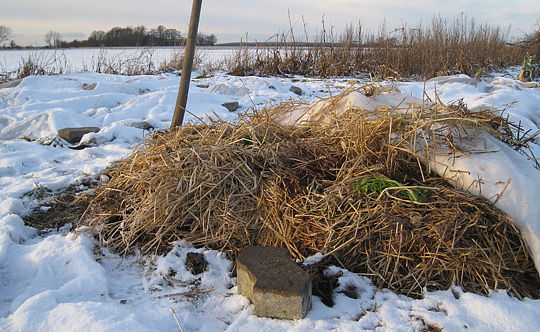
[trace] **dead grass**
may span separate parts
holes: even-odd
[[[362,75],[368,74],[383,78],[392,77],[416,77],[429,78],[443,75],[466,74],[472,77],[481,76],[495,69],[519,64],[527,52],[527,48],[516,44],[510,44],[509,30],[496,26],[478,24],[475,19],[462,14],[452,20],[436,17],[426,24],[414,26],[387,27],[384,22],[375,33],[368,31],[360,24],[347,26],[343,31],[337,31],[323,22],[318,35],[311,39],[307,34],[301,38],[295,36],[292,22],[290,31],[276,35],[274,40],[257,47],[247,46],[241,49],[224,64],[232,75],[287,75],[292,74],[319,77],[334,77]]]
[[[174,241],[180,240],[228,252],[233,258],[247,243],[287,248],[293,257],[300,259],[321,252],[333,263],[371,278],[375,285],[415,297],[422,296],[423,289],[446,289],[455,284],[477,293],[487,294],[489,289],[506,289],[516,296],[538,298],[540,279],[517,228],[511,220],[484,200],[454,190],[423,167],[420,160],[437,150],[452,153],[475,153],[467,150],[468,143],[481,128],[500,133],[503,119],[490,111],[475,113],[469,112],[464,105],[447,105],[428,103],[419,108],[409,105],[398,108],[381,107],[372,111],[354,108],[338,115],[333,108],[350,90],[343,95],[332,98],[309,120],[297,126],[284,126],[277,123],[291,110],[306,106],[291,102],[241,116],[233,123],[216,120],[198,124],[189,124],[172,133],[154,133],[127,158],[110,168],[111,181],[95,190],[96,197],[86,214],[85,222],[100,229],[100,237],[104,245],[126,253],[135,248],[148,252],[168,249]],[[358,89],[368,95],[382,92],[373,85]]]

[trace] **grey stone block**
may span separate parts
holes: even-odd
[[[295,86],[291,86],[290,91],[298,95],[302,95],[303,91],[300,87]]]
[[[85,134],[93,132],[99,132],[100,128],[98,127],[78,127],[76,128],[65,128],[61,129],[58,131],[58,135],[63,139],[70,143],[78,143]]]
[[[237,110],[240,107],[238,102],[226,102],[228,103],[223,103],[222,106],[223,106],[228,109],[228,110],[232,112]]]
[[[285,319],[302,319],[311,307],[312,286],[309,274],[291,260],[287,249],[256,246],[247,246],[237,258],[237,281],[239,294],[245,296],[253,302],[255,316]]]

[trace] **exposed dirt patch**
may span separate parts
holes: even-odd
[[[192,274],[197,275],[203,273],[207,268],[208,264],[203,254],[199,253],[192,252],[188,252],[186,257],[186,261],[185,265],[187,269],[191,271]]]
[[[88,190],[97,184],[96,182],[89,180],[82,183],[74,184],[69,186],[60,192],[54,195],[52,199],[33,209],[31,214],[22,218],[26,225],[42,231],[49,229],[55,229],[57,230],[67,224],[71,224],[75,226],[87,208],[93,196]]]

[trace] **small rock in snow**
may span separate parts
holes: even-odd
[[[240,107],[238,102],[226,102],[228,103],[223,103],[222,106],[223,106],[228,109],[228,110],[232,112],[237,110]]]
[[[302,95],[303,91],[300,87],[295,86],[291,86],[290,91],[298,95]]]
[[[83,90],[89,91],[94,90],[97,85],[97,83],[85,84],[87,83],[83,84]]]

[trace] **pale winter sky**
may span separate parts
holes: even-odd
[[[305,22],[310,35],[322,30],[323,17],[327,30],[332,27],[339,33],[346,23],[362,24],[363,29],[376,33],[385,19],[388,29],[401,27],[404,22],[411,28],[421,23],[429,23],[435,14],[445,18],[454,19],[461,13],[465,13],[468,18],[473,18],[480,24],[488,24],[505,28],[511,27],[511,36],[522,37],[524,32],[530,33],[534,24],[540,20],[540,0],[478,0],[474,1],[458,0],[453,1],[419,0],[270,0],[263,1],[219,0],[203,0],[203,5],[200,24],[200,32],[216,34],[219,42],[238,41],[245,38],[247,32],[250,40],[264,41],[276,33],[284,32],[289,29],[289,16],[298,36],[303,36]],[[144,25],[149,29],[161,25],[179,30],[186,35],[193,0],[49,0],[0,0],[0,24],[12,29],[11,39],[23,46],[32,45],[43,45],[45,32],[52,30],[61,34],[63,40],[86,39],[93,30],[107,31],[116,26],[122,27]]]

